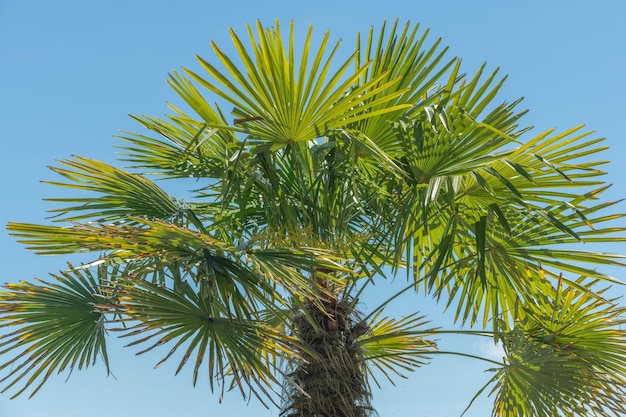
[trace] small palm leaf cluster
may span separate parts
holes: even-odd
[[[625,412],[622,401],[626,372],[624,309],[606,294],[603,284],[619,282],[598,267],[621,266],[622,256],[579,249],[578,244],[613,243],[625,240],[612,203],[599,199],[607,187],[601,178],[604,161],[595,155],[607,148],[579,127],[562,132],[548,131],[533,136],[519,123],[525,111],[496,97],[504,79],[482,67],[473,75],[462,74],[459,59],[449,58],[438,40],[430,45],[418,26],[395,24],[357,37],[355,52],[344,56],[326,33],[316,45],[311,27],[298,44],[293,23],[285,36],[277,22],[275,27],[247,26],[247,40],[230,31],[235,53],[230,57],[213,43],[214,61],[198,58],[199,69],[174,72],[169,81],[181,102],[168,117],[135,116],[145,133],[124,133],[121,151],[126,170],[83,157],[68,158],[52,169],[63,179],[51,184],[79,192],[78,196],[49,199],[57,205],[53,224],[10,223],[7,228],[20,242],[40,254],[94,253],[93,262],[69,268],[49,280],[6,285],[0,296],[0,326],[10,329],[0,337],[4,390],[36,392],[54,373],[90,366],[100,357],[109,369],[105,340],[108,329],[144,351],[163,350],[162,361],[178,361],[177,372],[190,366],[194,384],[206,371],[212,389],[237,390],[277,404],[285,417],[371,416],[371,382],[405,376],[438,352],[434,337],[450,331],[431,327],[416,309],[398,318],[384,312],[402,293],[427,293],[452,311],[456,322],[479,329],[457,331],[500,342],[504,357],[492,367],[493,377],[480,392],[494,396],[494,416],[612,416]],[[406,287],[369,312],[358,311],[370,288],[406,271]],[[195,190],[189,201],[177,200],[148,178],[150,174],[159,179],[190,179]],[[232,113],[228,119],[219,105]]]

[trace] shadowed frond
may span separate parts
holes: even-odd
[[[55,226],[10,223],[7,227],[25,245],[40,254],[63,254],[105,251],[100,260],[121,263],[143,260],[139,268],[131,271],[135,275],[148,274],[171,263],[183,262],[198,278],[224,275],[223,282],[229,285],[235,282],[244,287],[235,289],[245,298],[250,296],[258,302],[266,300],[270,305],[278,300],[269,295],[277,291],[271,285],[277,285],[281,288],[299,296],[316,297],[311,281],[304,273],[313,273],[320,269],[331,271],[345,271],[334,253],[325,249],[307,248],[239,248],[217,240],[208,234],[195,231],[158,220],[134,219],[138,226],[77,225],[67,228]]]

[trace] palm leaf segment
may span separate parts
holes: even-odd
[[[547,131],[522,144],[517,102],[490,106],[504,80],[497,80],[497,71],[484,77],[484,68],[465,81],[457,59],[446,60],[438,42],[424,49],[426,34],[418,38],[417,27],[392,28],[388,36],[383,28],[377,41],[372,30],[364,43],[333,72],[331,63],[338,50],[338,43],[327,55],[328,33],[313,52],[311,28],[297,54],[293,24],[285,45],[279,26],[269,29],[248,26],[249,48],[231,31],[239,64],[212,43],[220,67],[198,58],[208,77],[189,70],[171,75],[170,84],[196,115],[192,116],[171,105],[175,114],[165,119],[144,116],[135,118],[155,135],[126,134],[123,159],[142,171],[168,177],[194,177],[206,181],[192,203],[177,202],[146,178],[83,157],[65,161],[55,170],[70,182],[54,184],[97,193],[96,197],[54,199],[63,205],[56,220],[74,222],[68,227],[9,224],[10,231],[39,253],[60,254],[88,251],[104,253],[96,262],[111,301],[98,304],[99,312],[118,314],[137,325],[124,331],[138,343],[172,346],[165,358],[182,351],[179,369],[191,360],[195,374],[206,359],[211,377],[232,376],[232,384],[253,387],[258,394],[275,386],[276,361],[303,352],[291,336],[283,306],[295,300],[319,301],[341,289],[356,288],[355,278],[384,272],[381,266],[410,267],[415,285],[456,306],[458,320],[493,324],[496,336],[526,328],[513,326],[519,305],[531,305],[551,290],[561,272],[596,279],[613,279],[594,270],[595,264],[619,265],[618,256],[552,247],[554,243],[617,242],[623,229],[610,224],[622,216],[601,214],[614,203],[595,203],[605,187],[599,178],[601,162],[589,158],[604,148],[577,128],[557,134]],[[412,317],[397,322],[376,316],[357,345],[371,370],[391,372],[418,367],[435,346],[425,339],[424,320]],[[217,105],[209,105],[198,88],[204,88],[232,107],[235,121],[230,125]],[[512,404],[516,398],[510,382],[497,382],[501,393],[497,404]],[[604,382],[576,376],[577,386],[603,390]],[[564,276],[561,281],[580,292],[585,285]],[[614,373],[624,375],[623,362],[612,359]],[[525,404],[528,415],[541,412],[543,406]],[[242,340],[231,338],[234,329],[241,329]],[[614,343],[623,345],[623,336],[617,335]]]

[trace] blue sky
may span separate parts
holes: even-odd
[[[167,73],[182,66],[194,66],[194,54],[210,58],[209,40],[228,46],[228,26],[242,32],[245,24],[260,19],[268,26],[278,17],[285,26],[291,18],[302,32],[312,22],[317,34],[329,29],[334,39],[344,38],[345,51],[351,48],[356,32],[380,26],[383,19],[419,22],[431,31],[432,41],[441,36],[453,55],[462,57],[465,71],[471,73],[484,61],[510,76],[501,95],[503,102],[523,96],[530,111],[525,120],[539,131],[554,127],[562,130],[583,123],[611,146],[608,182],[614,183],[608,198],[626,198],[626,168],[622,161],[626,149],[623,126],[626,91],[625,25],[626,3],[619,1],[451,1],[398,0],[390,2],[363,0],[297,2],[289,1],[134,1],[0,0],[0,193],[3,203],[0,209],[0,221],[42,222],[48,207],[41,198],[54,196],[55,190],[38,182],[55,178],[46,166],[73,154],[114,161],[114,135],[120,130],[138,130],[127,114],[138,113],[162,115],[167,112],[164,102],[176,98],[165,82]],[[194,390],[189,375],[174,376],[173,366],[151,369],[160,356],[135,357],[134,351],[111,338],[111,350],[114,378],[99,366],[53,379],[31,400],[0,395],[0,416],[27,417],[43,414],[48,417],[131,415],[158,417],[176,415],[276,416],[276,410],[266,410],[253,401],[249,405],[235,394],[227,395],[222,405],[203,379]],[[374,391],[374,405],[382,416],[459,416],[475,392],[488,378],[484,364],[452,357],[436,357],[434,362],[393,387],[388,384]],[[26,251],[0,230],[0,283],[42,277],[63,267],[66,259],[38,257]],[[433,315],[438,324],[450,322],[437,307],[420,298],[404,301],[420,305],[419,310]],[[491,346],[454,338],[443,342],[445,347],[463,346],[474,352],[487,351]],[[491,399],[482,397],[466,415],[472,417],[489,415]],[[624,253],[624,247],[603,249]]]

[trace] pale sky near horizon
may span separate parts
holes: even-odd
[[[175,68],[194,65],[194,54],[212,59],[209,41],[229,46],[228,27],[244,34],[244,24],[259,19],[269,27],[277,17],[285,27],[292,18],[302,34],[310,23],[318,35],[329,28],[333,39],[343,38],[345,51],[351,49],[357,31],[366,32],[372,24],[378,29],[384,19],[417,22],[431,30],[431,42],[440,37],[453,55],[460,56],[469,75],[484,61],[509,77],[500,95],[502,101],[512,101],[523,95],[530,112],[523,120],[537,132],[553,127],[562,130],[583,123],[613,149],[604,156],[612,161],[606,181],[614,184],[606,199],[626,198],[625,136],[623,127],[626,91],[626,24],[626,3],[619,1],[446,1],[401,0],[386,2],[364,0],[297,2],[280,0],[224,2],[184,0],[88,1],[0,0],[0,193],[4,201],[0,210],[0,225],[9,221],[42,222],[50,205],[40,201],[58,191],[38,181],[55,179],[46,166],[74,154],[113,162],[115,157],[113,136],[121,130],[140,130],[127,114],[166,114],[165,102],[175,98],[164,79]],[[165,352],[145,357],[133,356],[137,349],[121,348],[123,343],[111,337],[112,375],[108,377],[100,364],[86,371],[75,371],[66,382],[67,374],[53,377],[31,401],[26,396],[10,401],[10,393],[0,394],[0,417],[142,416],[161,417],[176,415],[211,416],[278,416],[277,409],[266,410],[253,400],[248,404],[235,393],[227,395],[223,404],[209,391],[206,379],[193,388],[188,373],[174,377],[174,363],[153,371],[152,367]],[[487,365],[456,357],[441,356],[394,387],[385,383],[382,389],[374,388],[374,405],[381,417],[458,417],[476,392],[488,380]],[[38,257],[26,251],[0,227],[0,283],[47,276],[73,258]],[[420,303],[419,309],[439,324],[449,324],[451,318],[421,297],[402,301]],[[488,353],[493,346],[479,341],[454,338],[442,342],[444,347],[466,347],[471,352]],[[465,416],[480,417],[490,414],[491,399],[483,395]],[[624,246],[601,250],[626,253]],[[609,271],[623,279],[625,271]]]

